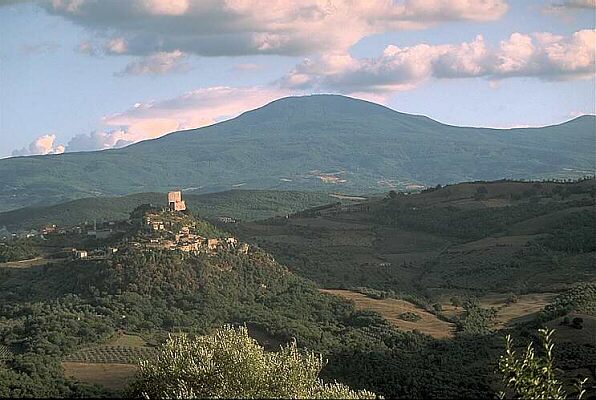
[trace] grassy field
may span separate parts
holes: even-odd
[[[109,389],[119,391],[125,389],[137,370],[137,366],[132,364],[112,363],[87,363],[64,361],[62,365],[64,369],[65,376],[84,382],[103,386]]]
[[[583,329],[576,329],[569,325],[565,325],[561,324],[563,318],[558,318],[546,324],[547,327],[555,330],[555,339],[559,342],[572,342],[582,344],[586,344],[596,348],[596,317],[584,314],[571,313],[567,316],[571,320],[576,317],[579,317],[583,319]]]
[[[42,257],[36,257],[36,258],[25,260],[8,262],[4,263],[0,263],[0,268],[28,268],[43,265],[50,262],[64,261],[62,260],[49,260]]]
[[[321,292],[338,296],[353,301],[355,305],[358,309],[365,309],[374,311],[378,313],[399,329],[406,331],[410,331],[417,330],[436,338],[448,338],[454,336],[455,327],[453,324],[440,320],[434,315],[406,301],[395,299],[373,299],[362,294],[356,292],[345,290],[331,290],[321,289]],[[403,313],[414,313],[421,318],[417,321],[406,321],[398,317]]]
[[[512,326],[516,324],[529,321],[535,317],[537,313],[541,310],[555,298],[556,293],[535,293],[517,296],[517,301],[514,303],[507,304],[508,295],[499,293],[492,293],[478,298],[480,305],[484,308],[494,308],[498,311],[495,320],[495,328],[500,329]],[[442,302],[442,313],[449,318],[455,318],[461,316],[463,309],[462,307],[455,307],[450,303]]]
[[[497,308],[497,315],[495,320],[497,329],[506,327],[517,323],[526,322],[532,319],[540,311],[555,298],[556,294],[552,293],[537,293],[518,296],[517,302],[506,305],[506,300],[508,296],[500,294],[488,295],[481,298],[480,302],[483,307],[493,307]]]

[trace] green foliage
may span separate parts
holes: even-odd
[[[417,314],[413,312],[402,312],[404,313],[400,313],[397,317],[405,321],[417,322],[417,321],[421,320],[421,317]]]
[[[39,255],[39,251],[36,247],[31,240],[23,239],[5,242],[0,242],[0,263],[14,261],[18,261],[30,259],[35,257]]]
[[[34,228],[51,223],[61,226],[66,226],[79,224],[85,221],[101,221],[127,219],[132,211],[138,208],[131,217],[140,217],[146,211],[154,207],[160,208],[165,205],[166,193],[140,193],[119,197],[107,197],[85,198],[49,206],[29,207],[0,213],[0,227],[5,226],[10,229]],[[215,217],[221,215],[228,215],[241,220],[252,220],[268,218],[273,216],[290,214],[303,209],[328,203],[332,200],[327,193],[318,192],[278,191],[268,190],[233,190],[224,192],[205,194],[195,194],[184,192],[183,196],[190,210],[204,217]]]
[[[524,354],[518,357],[513,349],[513,344],[511,336],[506,336],[506,353],[500,357],[498,367],[506,386],[511,392],[512,398],[525,400],[540,399],[564,399],[568,397],[563,388],[562,384],[556,379],[553,358],[554,344],[552,338],[554,331],[540,328],[539,332],[541,345],[544,354],[540,356],[536,353],[533,343],[529,343]],[[580,386],[577,398],[581,398],[584,392]],[[500,397],[504,398],[508,394],[502,393]],[[583,380],[580,385],[587,382]]]
[[[322,357],[312,352],[300,353],[294,341],[277,352],[267,352],[253,339],[249,337],[246,327],[234,328],[230,326],[225,326],[208,336],[201,336],[191,339],[184,335],[172,337],[163,345],[156,359],[141,361],[139,371],[131,387],[130,394],[135,397],[156,398],[327,398],[363,399],[376,398],[373,393],[366,391],[352,391],[346,386],[338,383],[326,384],[318,377],[323,365]]]
[[[543,241],[544,245],[552,249],[572,253],[586,253],[596,251],[596,240],[593,239],[596,237],[596,213],[592,210],[585,210],[580,212],[569,213],[564,220],[560,222],[554,227],[551,236]]]
[[[493,321],[496,316],[497,311],[493,308],[487,309],[482,307],[475,302],[469,301],[463,304],[464,310],[462,317],[457,320],[457,327],[459,332],[468,335],[486,335],[492,331]]]
[[[596,284],[592,283],[582,283],[563,293],[558,295],[551,304],[547,305],[538,317],[542,321],[548,321],[567,314],[573,311],[590,315],[596,315]]]
[[[593,205],[593,199],[584,199],[570,204],[559,202],[552,202],[536,204],[524,203],[498,208],[470,208],[442,207],[400,207],[391,202],[381,203],[373,211],[371,216],[372,222],[418,231],[447,235],[463,239],[471,240],[483,238],[504,231],[513,224],[575,206],[579,207]],[[580,236],[583,241],[577,245],[588,250],[593,246],[593,236],[588,236],[590,229],[594,230],[594,216],[589,217],[585,211],[575,217],[559,225],[554,232],[556,237],[557,235],[569,236],[568,242]],[[581,226],[581,233],[571,233],[571,229],[575,229],[578,222]]]

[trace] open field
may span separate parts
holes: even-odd
[[[65,376],[84,382],[94,384],[100,385],[112,390],[121,390],[125,389],[137,370],[137,366],[132,364],[110,363],[85,363],[64,361],[62,365],[64,369]]]
[[[583,319],[582,329],[577,329],[569,325],[565,325],[561,324],[563,317],[561,317],[547,323],[546,326],[551,329],[555,329],[555,338],[557,342],[571,342],[579,344],[585,344],[596,348],[596,316],[592,316],[584,314],[571,313],[567,316],[571,322],[576,316]]]
[[[37,266],[44,265],[48,263],[55,263],[64,261],[64,259],[48,259],[41,257],[36,257],[36,258],[25,260],[8,262],[4,263],[0,263],[0,268],[29,268]]]
[[[482,306],[487,308],[494,307],[498,309],[496,320],[496,328],[503,328],[517,323],[526,322],[532,319],[540,311],[555,298],[556,293],[538,293],[518,296],[517,302],[507,305],[506,302],[508,296],[500,294],[488,295],[481,298],[480,302]]]
[[[381,315],[397,328],[406,331],[411,331],[416,330],[436,338],[446,338],[453,337],[455,328],[453,324],[440,320],[434,315],[406,301],[395,299],[373,299],[359,293],[346,290],[333,290],[321,289],[321,292],[339,296],[354,302],[357,308],[375,311]],[[415,313],[421,318],[417,321],[406,321],[399,318],[399,315],[406,312]]]
[[[555,298],[556,293],[535,293],[517,296],[517,300],[515,303],[507,304],[508,294],[491,293],[479,298],[479,302],[482,307],[487,308],[494,307],[497,311],[497,315],[495,321],[495,328],[500,329],[512,326],[518,323],[526,322],[534,318],[539,311],[540,311]],[[462,307],[455,307],[450,303],[442,303],[442,313],[449,318],[459,317],[463,311]]]

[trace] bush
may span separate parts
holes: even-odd
[[[572,327],[576,329],[582,329],[583,327],[583,319],[579,317],[574,317],[572,321]]]
[[[398,318],[403,320],[406,321],[415,322],[420,320],[421,318],[419,315],[413,312],[404,312],[400,314],[399,313]]]
[[[294,342],[276,352],[267,353],[254,339],[250,338],[246,327],[234,328],[230,326],[225,326],[212,334],[192,339],[186,336],[169,337],[155,360],[141,362],[139,371],[129,393],[134,397],[157,398],[352,398],[376,398],[373,393],[366,391],[353,391],[346,386],[338,383],[326,384],[318,377],[323,365],[322,357],[311,352],[300,353]]]

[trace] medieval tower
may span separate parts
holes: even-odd
[[[182,199],[181,191],[171,191],[173,192],[168,192],[168,206],[170,211],[182,211],[186,210],[185,200],[184,202]]]

